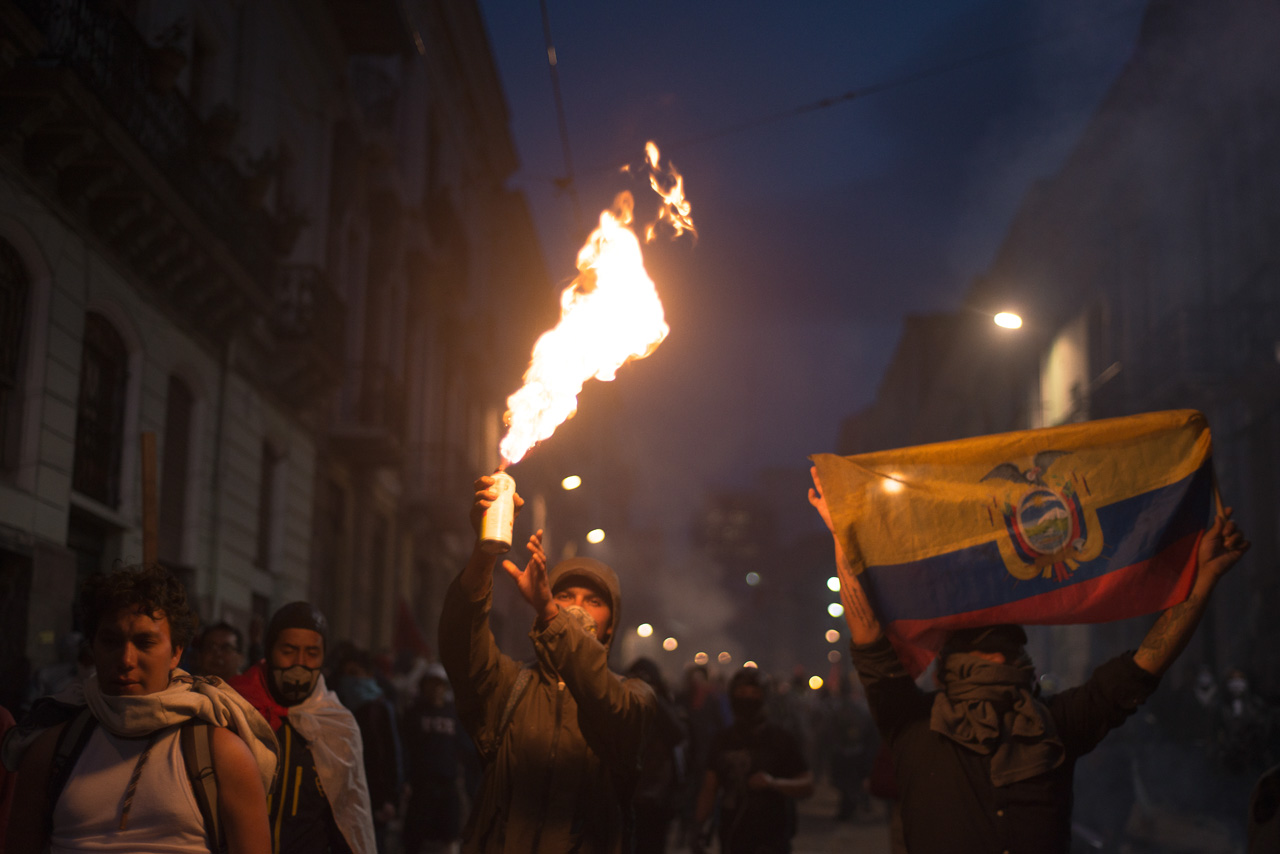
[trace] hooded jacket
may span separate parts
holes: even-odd
[[[489,626],[492,584],[472,598],[456,579],[447,592],[440,628],[441,659],[453,685],[459,718],[481,750],[485,765],[485,777],[464,833],[464,852],[620,852],[626,835],[625,818],[638,773],[643,736],[656,707],[651,688],[639,679],[624,679],[608,670],[608,649],[564,611],[530,634],[536,653],[531,679],[512,710],[509,724],[500,732],[500,722],[523,665],[499,651]],[[616,576],[601,563],[576,559],[554,567],[548,575],[552,587],[568,576],[591,578],[610,593],[613,627],[618,626],[620,599]]]

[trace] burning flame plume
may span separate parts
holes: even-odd
[[[537,340],[523,386],[508,398],[505,421],[509,428],[499,447],[503,469],[519,461],[537,443],[549,437],[559,425],[576,413],[577,396],[588,378],[611,382],[619,368],[630,360],[643,358],[653,352],[670,332],[654,284],[644,268],[640,243],[631,227],[635,204],[629,191],[617,195],[612,209],[601,212],[599,223],[577,255],[578,277],[561,293],[561,319]],[[668,221],[677,236],[687,231],[695,235],[688,202],[683,196],[683,179],[674,169],[660,170],[658,148],[651,142],[645,147],[651,186],[663,200],[657,221],[645,228],[646,242],[652,241],[657,222]]]

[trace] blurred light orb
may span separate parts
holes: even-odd
[[[726,651],[723,651],[718,654],[717,659],[718,662],[724,664],[731,662],[731,657],[730,653]]]
[[[695,654],[694,659],[695,664],[702,665],[706,664],[708,660],[708,655],[704,652],[699,652]]]
[[[890,494],[895,494],[901,492],[904,487],[903,482],[894,475],[890,475],[883,480],[882,485],[883,491]]]
[[[827,658],[829,662],[833,664],[837,663],[841,660],[842,656],[839,650],[832,650],[828,652]]]
[[[825,632],[825,637],[828,642],[833,644],[839,642],[840,638],[840,634],[838,630],[834,629],[830,629]]]
[[[828,577],[826,584],[828,589],[833,592],[838,592],[840,589],[840,579],[836,576]]]
[[[819,676],[815,675],[808,680],[808,684],[811,689],[815,691],[821,689],[824,683],[823,679]]]
[[[749,660],[743,663],[743,668],[757,669],[758,667],[757,663],[753,660]]]
[[[576,475],[571,475],[566,477],[561,481],[561,485],[564,490],[572,490],[577,488],[581,485],[582,481],[581,477]]]
[[[605,539],[605,533],[602,529],[596,528],[587,533],[586,538],[589,543],[593,544],[597,544],[601,542]]]
[[[995,324],[1003,328],[1012,329],[1017,329],[1021,327],[1023,322],[1021,317],[1015,313],[1009,312],[1001,312],[994,315],[994,319]]]
[[[668,637],[663,642],[662,646],[664,650],[669,652],[677,649],[678,643],[674,637]]]
[[[653,633],[653,628],[651,624],[643,623],[637,627],[636,632],[639,637],[646,638],[650,637]]]
[[[757,572],[751,571],[745,576],[745,580],[748,586],[756,586],[760,583],[761,577]]]
[[[838,618],[843,615],[844,611],[843,606],[839,603],[832,603],[828,606],[827,610],[830,616]]]

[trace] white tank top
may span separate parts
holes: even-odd
[[[122,738],[109,733],[100,725],[95,728],[77,762],[54,809],[50,854],[70,854],[74,852],[114,852],[118,854],[210,854],[204,824],[189,781],[181,751],[178,726],[162,730],[141,772],[125,830],[119,830],[125,791],[139,755],[147,746],[148,738]]]

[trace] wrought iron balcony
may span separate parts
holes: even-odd
[[[333,446],[341,453],[356,461],[376,465],[399,465],[403,458],[406,410],[404,384],[385,364],[355,363],[346,367],[338,418],[332,433]]]
[[[271,214],[246,202],[248,176],[215,152],[206,126],[165,74],[166,48],[152,47],[111,4],[89,0],[16,0],[0,9],[0,30],[15,49],[0,60],[0,110],[8,119],[0,129],[1,150],[39,187],[82,218],[83,223],[137,272],[139,278],[169,298],[201,328],[219,338],[230,326],[270,310],[275,261],[271,238],[278,230]]]
[[[279,268],[276,274],[271,328],[278,345],[271,358],[272,383],[281,395],[297,405],[306,405],[340,381],[345,325],[345,305],[322,271],[312,265],[286,265]]]

